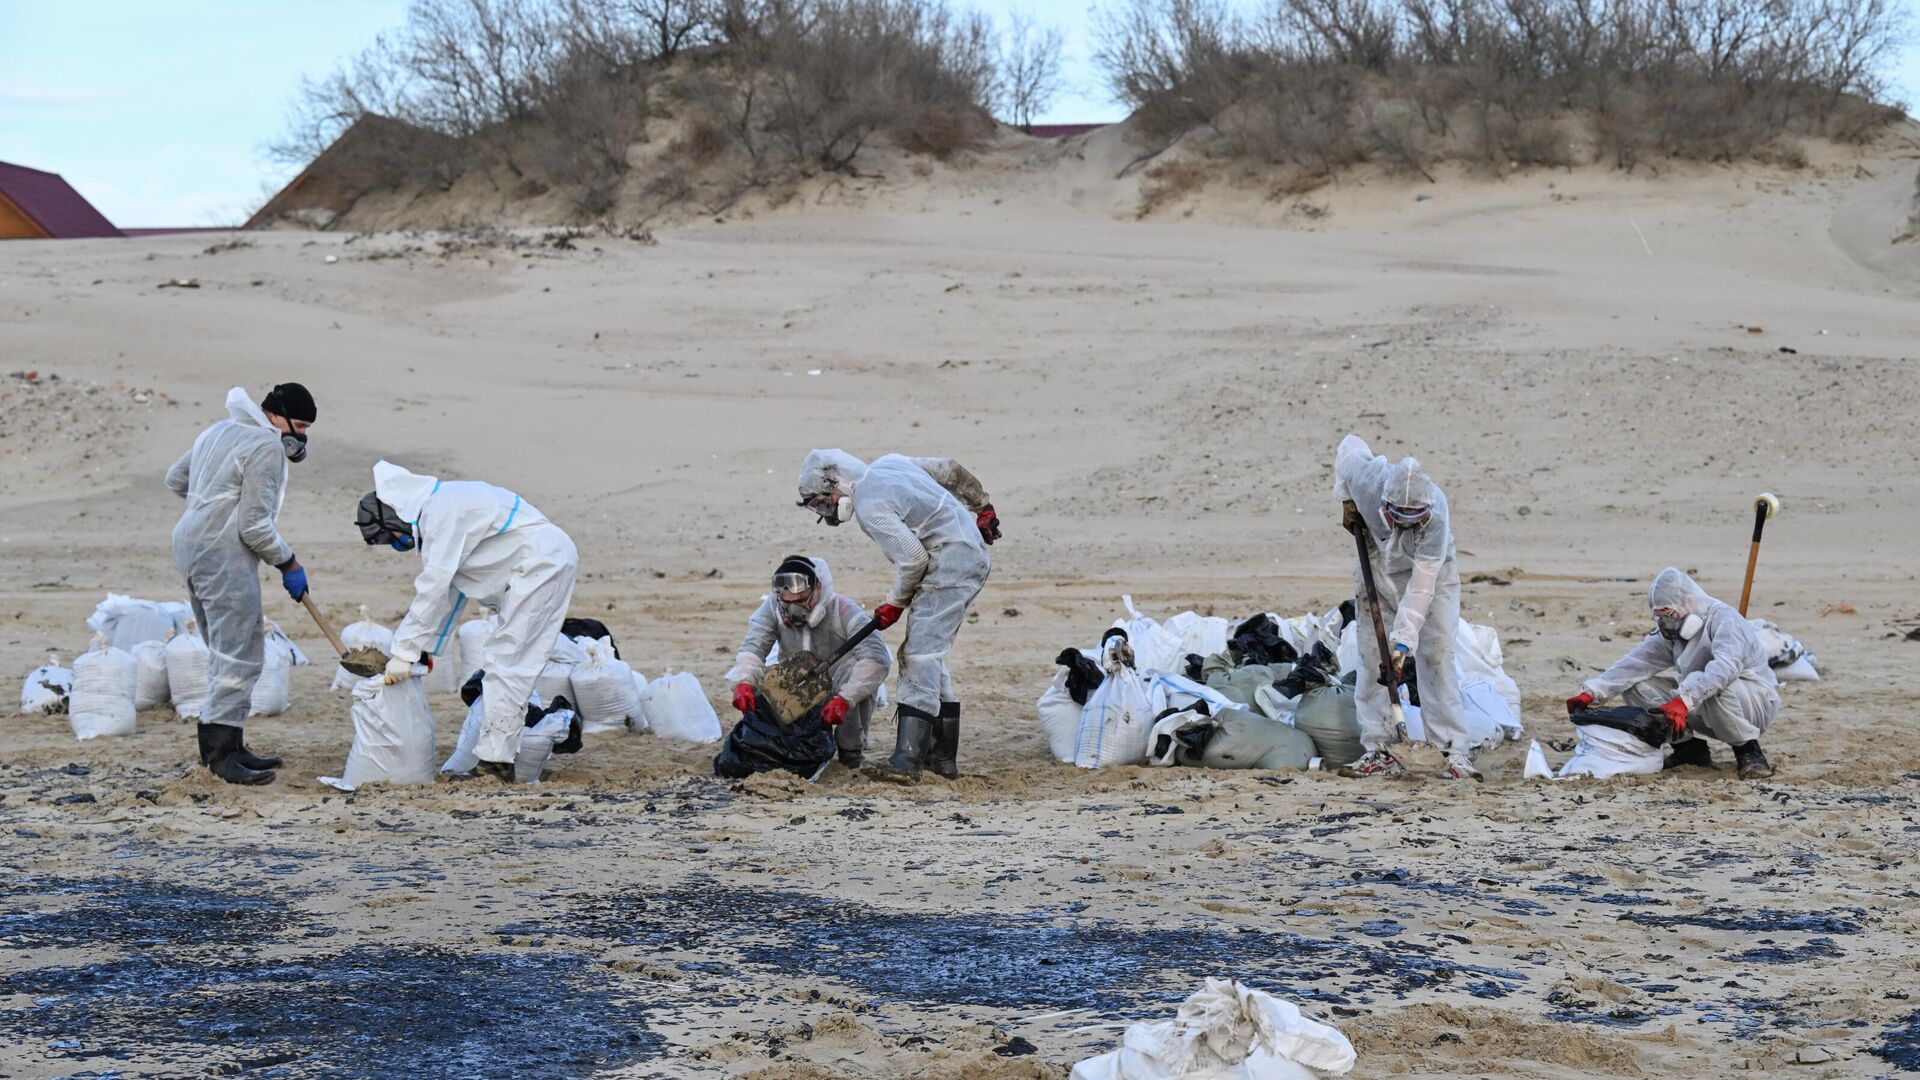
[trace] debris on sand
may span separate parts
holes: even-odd
[[[348,651],[341,657],[340,666],[350,673],[365,678],[382,674],[390,658],[388,654],[373,646],[362,646]]]

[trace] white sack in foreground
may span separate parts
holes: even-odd
[[[1354,1066],[1355,1054],[1350,1042],[1339,1030],[1303,1016],[1295,1005],[1231,980],[1208,978],[1203,988],[1182,1004],[1172,1020],[1136,1023],[1127,1029],[1120,1049],[1079,1062],[1073,1069],[1069,1080],[1313,1080],[1319,1073],[1344,1074]]]

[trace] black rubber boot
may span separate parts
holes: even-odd
[[[250,786],[269,783],[275,778],[272,772],[254,769],[242,763],[238,758],[242,743],[242,729],[228,725],[202,723],[197,725],[199,745],[203,763],[218,777],[227,783]]]
[[[510,762],[503,763],[483,760],[478,760],[474,768],[466,772],[449,774],[449,778],[454,781],[467,781],[491,778],[507,785],[515,784],[515,764]]]
[[[1663,765],[1663,769],[1673,769],[1685,766],[1696,766],[1711,769],[1715,768],[1709,743],[1705,738],[1695,737],[1684,741],[1672,744],[1672,748]]]
[[[957,757],[960,729],[960,705],[956,702],[943,702],[935,722],[926,764],[929,770],[947,779],[958,779]]]
[[[283,765],[283,759],[278,756],[267,757],[258,755],[245,745],[243,738],[238,751],[235,755],[235,760],[247,768],[263,771],[277,769]]]
[[[1771,778],[1774,773],[1773,768],[1761,749],[1757,740],[1751,740],[1735,748],[1735,753],[1738,777],[1743,780],[1753,780]]]
[[[932,735],[936,718],[916,708],[902,705],[898,709],[896,747],[892,756],[878,768],[883,777],[893,779],[918,778]]]

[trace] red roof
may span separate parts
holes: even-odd
[[[1035,124],[1026,129],[1027,133],[1035,137],[1050,139],[1070,137],[1087,133],[1109,125],[1105,123],[1081,123],[1077,124]]]
[[[0,162],[0,192],[52,238],[120,237],[124,235],[57,174]]]

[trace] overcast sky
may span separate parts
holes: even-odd
[[[198,225],[234,222],[293,172],[264,158],[260,147],[283,129],[288,102],[302,74],[320,75],[380,33],[404,22],[405,0],[0,0],[0,160],[60,173],[114,222],[124,226]],[[1091,65],[1086,0],[1014,0],[1065,31],[1067,90],[1040,122],[1084,122],[1120,119],[1124,115]],[[1920,101],[1920,49],[1909,48],[1893,78],[1907,102]],[[1009,0],[982,0],[978,6],[999,18],[1009,10]]]

